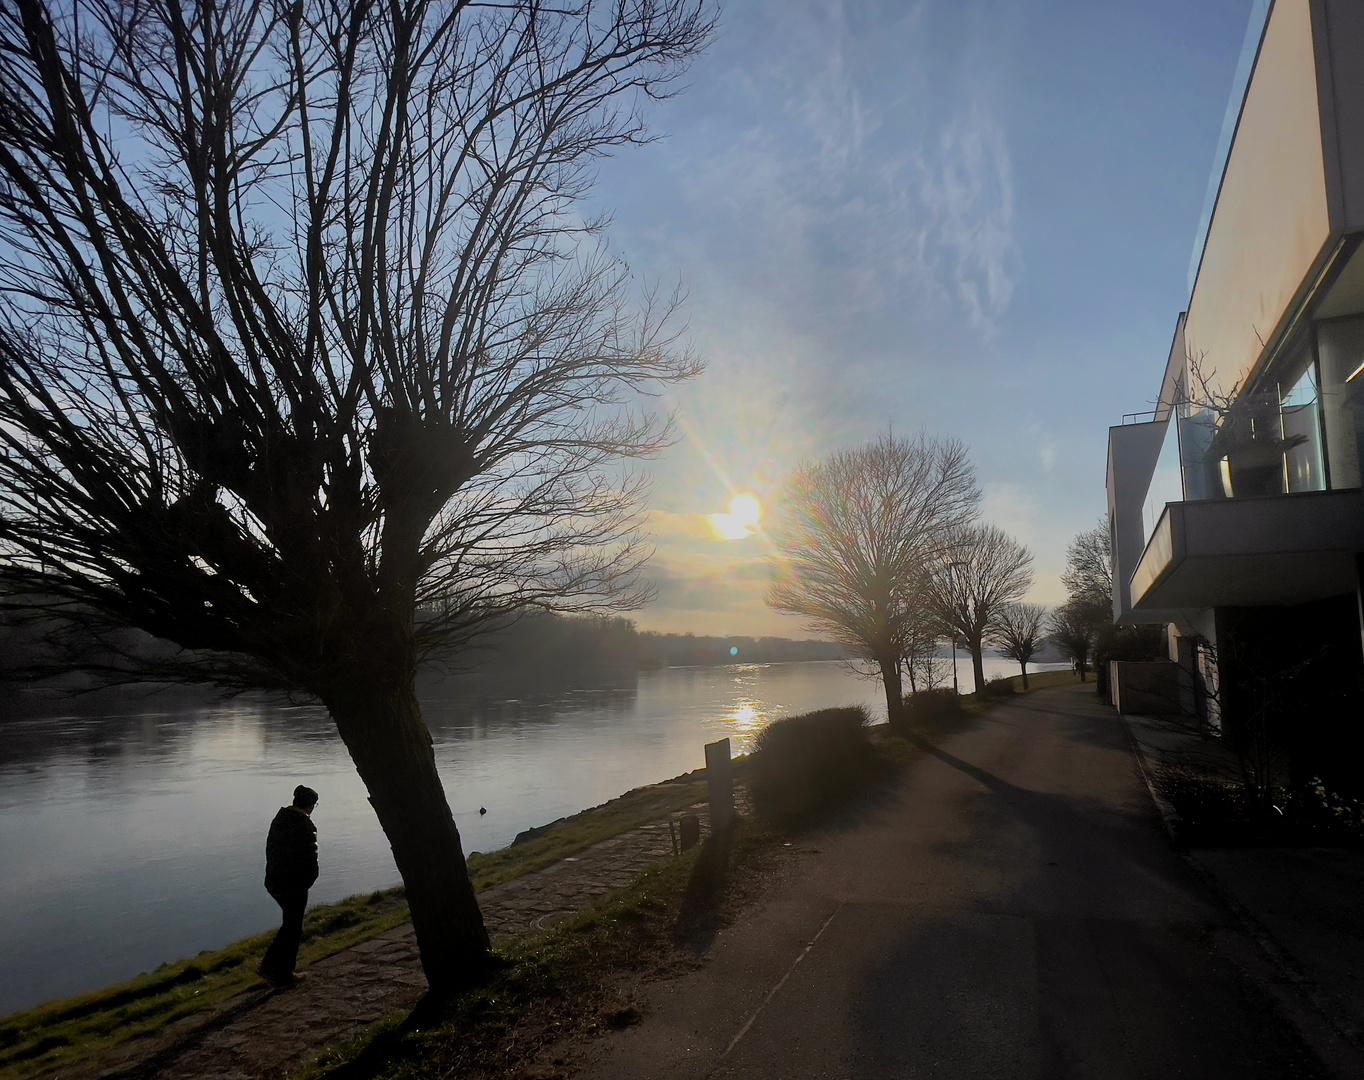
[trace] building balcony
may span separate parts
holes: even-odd
[[[1130,601],[1133,612],[1203,609],[1227,606],[1294,605],[1356,591],[1355,552],[1364,551],[1364,501],[1358,488],[1280,496],[1167,503],[1129,580]]]

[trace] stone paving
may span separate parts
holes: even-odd
[[[124,1047],[122,1061],[106,1061],[97,1075],[132,1080],[266,1080],[302,1068],[328,1049],[355,1039],[386,1017],[411,1010],[426,990],[411,924],[406,924],[311,965],[300,985],[282,993],[256,990],[243,994],[207,1024],[197,1017],[198,1029],[176,1033],[172,1044],[158,1050],[145,1045]],[[484,891],[479,899],[493,944],[510,936],[547,927],[570,916],[612,890],[632,884],[646,867],[673,855],[669,821],[665,818],[609,839],[555,864]],[[706,804],[690,808],[702,818],[703,835],[708,832]]]

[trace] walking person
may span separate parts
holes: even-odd
[[[282,908],[282,925],[268,949],[258,971],[261,976],[277,987],[291,986],[299,977],[294,970],[302,934],[302,927],[308,892],[319,873],[316,828],[310,817],[318,799],[318,792],[300,784],[295,790],[291,807],[281,807],[271,824],[267,838],[265,888]]]

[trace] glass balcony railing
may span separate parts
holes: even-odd
[[[1145,540],[1149,540],[1167,503],[1183,501],[1184,493],[1177,420],[1173,415],[1167,425],[1160,453],[1148,487],[1148,491],[1143,508],[1143,534]]]
[[[1288,386],[1282,384],[1269,393],[1241,394],[1227,404],[1205,405],[1183,402],[1172,410],[1143,509],[1144,538],[1149,541],[1168,502],[1261,497],[1326,490],[1320,401],[1314,368],[1310,366]]]

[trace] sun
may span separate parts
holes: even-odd
[[[762,508],[758,499],[752,494],[742,494],[731,499],[728,513],[715,513],[707,516],[716,537],[722,540],[739,540],[754,534],[755,527],[762,517]]]
[[[730,515],[739,525],[752,528],[761,518],[761,506],[756,497],[750,494],[742,494],[733,499],[730,504]]]

